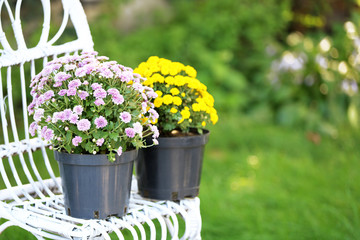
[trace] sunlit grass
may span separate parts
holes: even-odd
[[[255,123],[241,119],[237,116],[226,116],[220,120],[219,125],[213,129],[210,142],[207,147],[201,188],[202,214],[204,224],[202,234],[205,239],[360,239],[359,223],[360,205],[358,201],[360,195],[358,170],[360,166],[358,159],[359,151],[355,144],[360,138],[344,133],[337,139],[323,138],[320,144],[316,145],[308,140],[304,131],[293,129],[285,129],[277,126]]]

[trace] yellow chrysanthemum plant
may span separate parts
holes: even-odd
[[[207,92],[207,87],[197,79],[197,71],[191,66],[185,65],[179,62],[173,62],[167,59],[151,56],[146,62],[142,62],[134,71],[146,79],[143,84],[154,89],[158,96],[153,101],[155,108],[159,114],[157,125],[162,136],[170,136],[173,130],[178,130],[185,134],[189,133],[192,129],[196,129],[200,135],[208,124],[216,124],[218,117],[216,109],[214,107],[214,99],[212,95]]]

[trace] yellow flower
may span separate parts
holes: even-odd
[[[190,117],[190,111],[188,109],[184,109],[180,112],[181,114],[183,119],[189,119]]]
[[[163,100],[164,104],[168,105],[172,103],[173,101],[173,97],[171,95],[167,94],[165,96],[164,94]]]
[[[210,119],[213,124],[216,124],[218,120],[218,116],[217,113],[211,113],[210,115]]]
[[[182,95],[180,96],[185,97],[186,94],[184,92],[180,94]]]
[[[153,74],[151,78],[153,82],[165,83],[164,82],[164,77],[158,73],[154,73],[156,74]]]
[[[157,124],[158,120],[158,119],[158,118],[154,120],[156,121],[152,121],[151,119],[151,121],[152,124]]]
[[[196,70],[191,66],[186,66],[185,69],[186,74],[190,77],[191,77],[195,78],[197,74]]]
[[[177,75],[175,76],[174,77],[174,85],[179,86],[183,86],[185,84],[184,77],[185,76]]]
[[[153,83],[154,82],[150,79],[152,78],[145,80],[143,83],[143,85],[147,86],[151,86]]]
[[[173,95],[177,95],[181,92],[176,88],[172,88],[170,91],[171,94]]]
[[[196,79],[192,79],[188,84],[189,87],[195,89],[199,89],[200,87],[200,81]]]
[[[204,120],[201,125],[204,127],[206,126],[206,122]]]
[[[159,97],[155,99],[154,101],[154,105],[157,109],[158,108],[163,104],[163,99],[160,97]]]
[[[142,125],[143,124],[144,124],[150,119],[146,117],[145,117],[141,118]]]
[[[180,97],[176,96],[172,98],[173,103],[178,106],[180,106],[182,103],[182,101]]]
[[[157,56],[152,56],[148,58],[147,62],[151,64],[155,64],[158,63],[158,62],[160,58]]]
[[[196,103],[192,104],[192,107],[193,111],[198,112],[201,110],[200,105],[199,103]]]
[[[179,120],[178,123],[179,124],[180,124],[186,119],[183,118]]]
[[[162,65],[161,68],[161,74],[164,75],[168,75],[170,72],[169,66],[167,63],[166,65]]]
[[[181,71],[176,64],[172,63],[170,66],[170,70],[169,71],[170,75],[174,76],[176,75]]]
[[[170,110],[171,113],[177,113],[179,111],[175,108],[173,106]]]
[[[157,97],[160,97],[164,94],[160,91],[158,90],[154,92],[159,96]]]
[[[168,84],[174,84],[174,78],[170,76],[169,76],[165,78],[165,83]]]

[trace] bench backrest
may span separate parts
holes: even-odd
[[[49,60],[69,54],[78,54],[81,50],[89,51],[93,49],[93,43],[86,16],[79,0],[64,0],[60,1],[50,0],[42,0],[43,23],[40,28],[41,32],[35,47],[28,47],[23,28],[31,26],[22,20],[21,14],[24,10],[23,6],[25,1],[19,0],[15,1],[0,0],[0,22],[0,77],[1,81],[0,88],[0,112],[1,116],[0,137],[0,200],[20,202],[24,200],[31,200],[35,197],[43,197],[54,194],[50,186],[56,185],[60,188],[54,176],[54,171],[47,155],[46,144],[39,138],[31,138],[29,134],[29,123],[27,106],[32,99],[29,93],[30,80],[36,75]],[[51,22],[52,18],[51,13],[54,8],[63,12],[63,18],[57,31],[53,31],[54,26]],[[64,42],[61,38],[72,25],[76,35],[74,40]],[[61,4],[62,10],[58,9]]]

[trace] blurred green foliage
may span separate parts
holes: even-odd
[[[216,105],[219,110],[228,112],[241,110],[246,111],[252,109],[254,102],[263,101],[267,91],[265,79],[265,75],[270,63],[270,59],[267,55],[265,50],[268,42],[283,34],[289,20],[289,1],[283,1],[271,0],[267,1],[255,0],[235,1],[231,0],[201,1],[187,1],[173,0],[169,9],[171,18],[165,21],[159,16],[151,27],[135,29],[129,33],[124,33],[114,27],[116,18],[101,18],[103,22],[91,25],[93,37],[96,44],[95,48],[112,59],[116,59],[121,63],[133,67],[150,56],[155,55],[192,65],[198,70],[200,80],[206,84],[216,100]]]

